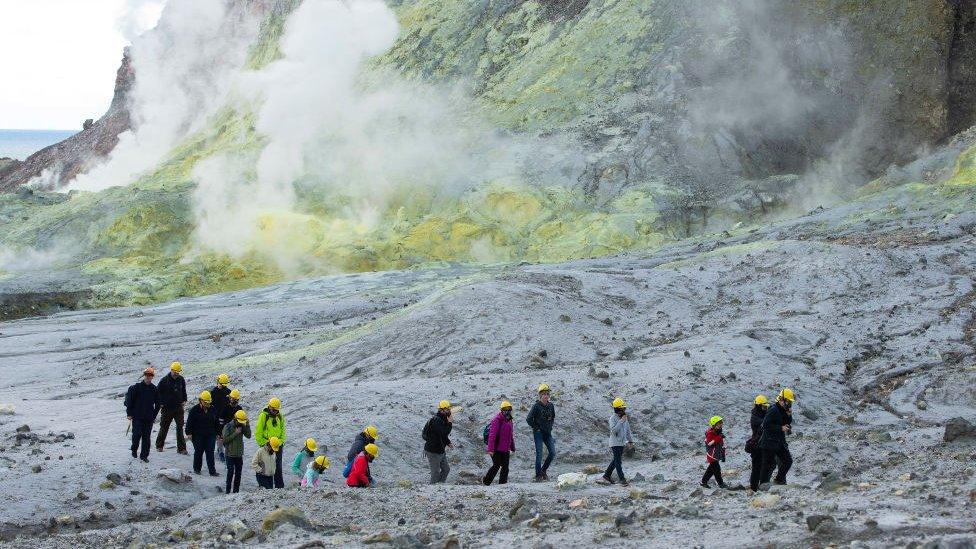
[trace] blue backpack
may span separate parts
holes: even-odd
[[[351,461],[348,461],[343,470],[342,475],[344,478],[348,478],[348,476],[351,470],[354,460],[349,460]]]
[[[490,435],[490,428],[491,424],[490,423],[486,425],[485,426],[483,432],[483,438],[485,445],[487,445],[489,441]]]

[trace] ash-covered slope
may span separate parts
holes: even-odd
[[[0,404],[13,403],[17,415],[0,417],[4,462],[12,479],[2,533],[15,546],[90,547],[149,543],[214,544],[252,536],[252,545],[277,546],[315,542],[359,546],[371,536],[422,540],[439,546],[454,536],[463,544],[646,545],[793,546],[864,543],[871,547],[972,538],[972,431],[944,442],[949,418],[976,419],[973,374],[975,215],[970,153],[945,183],[894,186],[845,205],[782,223],[681,242],[658,251],[553,265],[392,272],[331,277],[146,307],[72,313],[0,324]],[[373,470],[381,485],[365,493],[333,485],[318,493],[302,494],[295,489],[259,494],[249,474],[239,496],[223,496],[205,476],[175,483],[157,476],[159,468],[190,466],[169,447],[146,465],[129,458],[120,395],[145,365],[163,366],[182,359],[192,393],[211,385],[216,373],[229,372],[252,417],[272,394],[282,398],[289,423],[288,454],[304,436],[315,436],[335,464],[327,475],[335,481],[350,437],[368,421],[380,426],[381,455]],[[427,489],[419,432],[434,402],[446,397],[458,406],[451,481],[468,482],[486,466],[480,430],[502,397],[514,401],[520,418],[526,412],[538,382],[553,385],[557,404],[558,474],[604,465],[608,401],[616,394],[628,399],[639,452],[624,464],[629,474],[643,476],[632,491],[591,486],[569,494],[529,483],[531,444],[520,422],[513,483],[505,487],[449,486]],[[791,485],[757,501],[746,493],[695,490],[704,465],[701,440],[707,416],[724,415],[733,447],[725,465],[727,482],[742,483],[748,463],[740,448],[747,436],[749,404],[756,393],[771,394],[785,384],[798,391]],[[261,532],[261,519],[278,505],[298,506],[310,524]]]

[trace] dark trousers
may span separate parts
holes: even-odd
[[[555,442],[551,433],[545,433],[541,431],[534,431],[535,455],[535,476],[539,478],[542,474],[546,473],[555,456]],[[542,461],[543,445],[547,452],[547,456],[544,462]]]
[[[186,451],[186,442],[184,434],[184,409],[182,407],[173,409],[162,409],[160,417],[160,429],[156,439],[156,446],[158,450],[162,451],[169,429],[171,423],[175,421],[176,427],[177,450],[181,452]]]
[[[208,471],[212,474],[216,473],[214,457],[214,448],[216,439],[216,435],[207,435],[203,436],[197,435],[192,435],[192,441],[194,449],[193,458],[193,471],[200,474],[202,467],[202,461],[205,454]]]
[[[226,456],[226,488],[225,493],[239,493],[243,463],[243,457],[236,457]]]
[[[762,463],[763,459],[761,450],[757,448],[751,454],[751,464],[750,487],[753,491],[757,490],[760,483],[762,468]]]
[[[283,476],[282,458],[283,454],[283,446],[279,451],[275,452],[276,466],[276,470],[274,476],[274,488],[282,488],[285,486]]]
[[[719,486],[724,486],[724,482],[722,478],[720,462],[716,461],[709,464],[706,470],[702,479],[702,484],[707,484],[710,479],[714,476]]]
[[[151,421],[140,420],[133,418],[131,428],[132,434],[131,451],[134,457],[138,449],[140,450],[139,457],[147,459],[150,452],[150,445],[151,433],[153,422]]]
[[[495,477],[496,473],[500,474],[498,484],[506,484],[508,480],[510,457],[510,452],[502,452],[496,451],[491,455],[492,459],[492,465],[487,472],[483,480],[483,485],[490,485]]]
[[[263,475],[257,472],[256,479],[259,487],[267,489],[271,489],[274,487],[273,482],[273,477],[268,475]]]
[[[778,467],[776,478],[776,483],[785,483],[787,474],[792,465],[793,460],[790,452],[787,446],[783,446],[778,449],[772,450],[762,449],[762,470],[760,476],[760,482],[765,483],[769,482],[773,469]]]
[[[611,446],[612,454],[612,460],[604,474],[605,478],[610,479],[613,471],[616,470],[619,480],[623,482],[626,481],[622,467],[622,461],[624,446]]]

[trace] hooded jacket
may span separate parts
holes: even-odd
[[[705,431],[706,453],[706,459],[708,463],[712,463],[725,461],[724,435],[713,427]]]
[[[356,456],[349,474],[346,480],[347,486],[352,487],[368,487],[371,482],[371,476],[369,462],[364,450]]]
[[[249,422],[242,425],[235,421],[225,424],[222,432],[225,455],[228,457],[243,457],[243,438],[251,438],[252,434]],[[241,427],[243,432],[239,433],[236,432],[236,427]]]
[[[185,434],[198,437],[216,436],[220,431],[220,427],[213,405],[205,409],[198,403],[191,408],[188,414],[185,426]]]
[[[273,476],[276,471],[276,458],[274,453],[268,450],[267,445],[262,445],[257,451],[252,459],[251,465],[254,471],[258,474],[269,476]]]
[[[150,422],[154,422],[160,408],[160,401],[157,387],[151,383],[147,384],[141,381],[129,387],[125,399],[126,415],[137,421]]]
[[[453,428],[453,424],[447,420],[444,415],[438,412],[426,423],[422,433],[425,441],[424,448],[425,451],[432,454],[444,454],[447,446],[451,444],[449,436]]]
[[[791,425],[792,421],[792,415],[785,410],[777,401],[766,413],[761,426],[762,431],[760,437],[758,445],[762,450],[773,451],[777,451],[787,447],[786,435],[782,429],[782,425]]]
[[[493,419],[489,427],[489,435],[487,449],[488,453],[497,452],[511,452],[515,451],[515,446],[513,421],[505,416],[504,412],[499,412]]]
[[[256,425],[255,432],[255,439],[257,444],[262,447],[266,445],[271,437],[277,437],[284,446],[285,442],[285,416],[279,412],[275,417],[268,412],[269,408],[265,408],[259,415]]]

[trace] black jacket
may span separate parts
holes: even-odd
[[[129,387],[125,399],[126,415],[138,421],[154,422],[160,408],[160,400],[158,388],[152,384],[147,384],[141,381]]]
[[[229,395],[231,390],[229,388],[218,385],[210,389],[212,400],[212,407],[218,419],[224,418],[225,410],[229,404]]]
[[[544,404],[540,401],[536,401],[529,413],[526,419],[527,424],[535,431],[540,431],[549,435],[552,431],[555,415],[554,406],[551,402]]]
[[[363,452],[366,444],[372,442],[364,432],[360,432],[356,437],[347,455],[347,462],[352,461],[359,453]]]
[[[223,415],[219,417],[223,425],[225,425],[233,420],[236,412],[243,409],[241,405],[239,403],[235,404],[229,404],[225,407],[223,411]]]
[[[190,410],[188,414],[185,426],[185,434],[199,437],[212,436],[216,436],[219,432],[218,419],[212,405],[205,410],[200,404],[196,404]]]
[[[174,379],[171,374],[167,374],[159,381],[158,386],[160,397],[160,401],[162,409],[172,410],[180,408],[187,400],[186,385],[185,380],[181,375]]]
[[[422,435],[425,441],[424,448],[426,452],[434,454],[444,454],[446,450],[446,446],[451,444],[449,437],[453,427],[452,423],[448,422],[444,415],[438,412],[428,421],[423,430]]]
[[[758,445],[762,450],[776,451],[787,447],[786,437],[782,429],[782,425],[791,425],[792,419],[792,415],[786,412],[777,401],[766,413],[761,426],[762,431],[760,437]]]
[[[753,408],[750,420],[752,434],[752,438],[758,441],[762,431],[762,426],[764,418],[767,412],[767,410],[761,406],[757,405]]]

